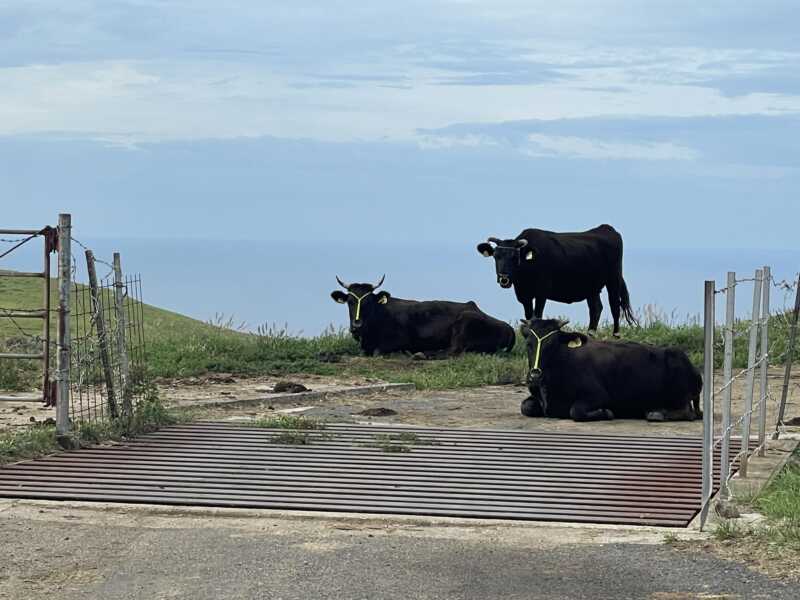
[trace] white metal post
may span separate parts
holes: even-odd
[[[721,461],[721,487],[720,494],[723,499],[728,499],[730,495],[728,481],[730,474],[730,453],[732,398],[732,375],[734,355],[734,344],[733,331],[735,323],[735,299],[736,277],[735,272],[728,272],[726,290],[726,316],[724,336],[724,346],[723,379],[725,387],[723,392],[722,413],[722,432]]]
[[[769,347],[770,292],[771,288],[771,270],[769,266],[764,266],[763,273],[761,318],[761,340],[760,353],[761,357],[760,372],[760,394],[758,443],[759,447],[758,456],[766,456],[766,433],[767,401],[769,396],[768,381]]]
[[[757,359],[758,328],[760,319],[760,309],[763,280],[763,271],[759,268],[755,273],[755,279],[753,295],[753,304],[749,340],[746,385],[744,399],[745,403],[742,427],[742,457],[740,463],[739,475],[743,478],[747,476],[749,456],[750,431],[751,427],[751,418],[753,407],[754,377],[755,364]]]
[[[56,410],[56,426],[57,434],[62,436],[68,434],[70,429],[69,417],[70,401],[70,351],[71,347],[70,330],[70,323],[71,315],[70,311],[71,275],[71,214],[60,214],[58,229],[58,257],[59,295],[57,345],[58,346],[56,379],[57,383]]]
[[[713,423],[714,355],[713,350],[715,319],[715,281],[706,281],[704,292],[704,365],[703,392],[703,435],[702,458],[702,504],[700,518],[700,526],[702,530],[707,518],[713,488],[713,440],[714,436]]]

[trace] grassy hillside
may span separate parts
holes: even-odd
[[[367,358],[359,356],[358,344],[345,332],[330,330],[315,338],[299,338],[274,329],[262,330],[257,333],[244,333],[231,329],[227,323],[206,323],[149,305],[143,305],[144,325],[149,372],[154,377],[184,377],[210,372],[226,372],[246,375],[303,373],[357,375],[395,382],[412,382],[421,388],[447,388],[522,381],[527,366],[524,345],[520,339],[514,351],[506,355],[484,356],[471,355],[447,360],[415,361],[405,356],[389,358]],[[702,363],[703,329],[697,322],[681,323],[650,308],[640,311],[641,328],[623,328],[625,339],[655,344],[676,346],[684,349],[698,367]],[[41,306],[41,289],[39,280],[0,278],[0,308],[36,308]],[[0,388],[26,389],[38,386],[38,365],[34,363],[0,361]],[[787,336],[787,318],[781,314],[771,320],[770,331],[775,356],[781,355]],[[20,333],[7,319],[0,319],[0,347],[11,347],[16,351],[32,351],[37,348],[20,349]],[[737,335],[736,363],[739,368],[746,364],[747,335]],[[38,321],[17,321],[33,333],[38,333]],[[719,350],[716,354],[717,363],[722,359],[720,330],[717,336]],[[600,337],[610,337],[610,330],[607,326],[600,331]],[[736,330],[744,332],[749,323],[739,322]]]

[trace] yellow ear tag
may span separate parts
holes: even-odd
[[[481,254],[485,257],[490,257],[491,255],[492,254],[488,251],[483,251]]]
[[[576,338],[568,342],[568,347],[573,349],[581,347],[583,344],[582,340],[580,338]]]
[[[381,296],[378,300],[378,303],[383,305],[387,304],[388,300],[389,299],[385,296]]]
[[[335,301],[338,303],[343,304],[347,302],[347,300],[342,298],[335,298]]]

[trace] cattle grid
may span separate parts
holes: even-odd
[[[701,508],[702,439],[608,435],[331,424],[320,430],[305,431],[264,429],[227,423],[200,422],[174,426],[123,443],[68,452],[0,467],[0,497],[15,498],[365,513],[686,527]],[[278,443],[288,437],[292,444]]]

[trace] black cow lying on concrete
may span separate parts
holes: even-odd
[[[476,247],[484,257],[494,257],[498,284],[504,288],[514,287],[516,297],[523,306],[526,319],[542,318],[547,299],[570,304],[586,300],[589,307],[589,335],[595,335],[603,308],[600,293],[606,287],[614,324],[614,335],[619,336],[620,311],[631,325],[637,323],[631,308],[629,293],[622,274],[623,244],[621,235],[610,225],[601,225],[588,231],[576,233],[558,233],[537,229],[525,229],[514,239],[501,240],[491,237]]]
[[[366,355],[384,354],[396,352],[429,353],[444,352],[453,355],[469,352],[493,353],[502,350],[511,351],[515,342],[515,332],[511,326],[482,312],[475,302],[423,301],[406,300],[392,297],[387,291],[375,292],[384,281],[385,276],[375,285],[364,283],[347,284],[336,278],[339,283],[347,292],[336,290],[330,294],[336,302],[348,305],[350,317],[350,330]]]
[[[538,319],[522,322],[521,331],[526,338],[529,363],[527,382],[531,395],[521,405],[522,415],[534,417],[541,416],[572,419],[576,421],[606,420],[616,418],[645,418],[652,421],[700,419],[699,397],[702,387],[702,378],[683,350],[628,342],[606,342],[593,340],[582,334],[560,331],[567,321]]]

